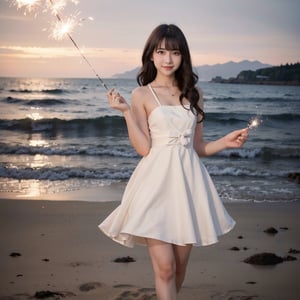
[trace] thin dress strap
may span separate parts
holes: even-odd
[[[161,104],[158,98],[151,85],[149,83],[148,86],[154,97],[159,106],[161,106]]]

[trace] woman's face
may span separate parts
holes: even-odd
[[[177,49],[167,50],[165,44],[165,40],[163,40],[158,48],[154,50],[152,57],[153,62],[157,70],[157,72],[162,74],[166,76],[170,76],[174,74],[176,70],[180,67],[182,60],[182,56],[179,50]]]

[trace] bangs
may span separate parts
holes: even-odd
[[[179,42],[175,37],[169,36],[165,36],[167,37],[163,37],[161,41],[158,43],[157,48],[157,49],[161,48],[163,40],[165,43],[165,49],[169,51],[174,50],[180,50],[179,43]]]

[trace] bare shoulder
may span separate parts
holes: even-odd
[[[153,110],[158,105],[154,98],[152,93],[148,86],[142,86],[135,88],[132,92],[132,99],[131,103],[133,110],[137,110],[141,111],[143,110],[147,116],[149,116]]]
[[[147,86],[138,86],[140,87],[136,87],[132,92],[132,97],[145,97],[143,96],[148,95],[148,90]]]
[[[132,96],[131,94],[132,100],[132,105],[137,106],[147,106],[148,101],[149,103],[149,97],[150,99],[151,95],[149,88],[146,86],[139,86],[132,91]]]

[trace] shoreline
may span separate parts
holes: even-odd
[[[77,189],[66,191],[62,191],[54,193],[41,194],[36,192],[33,193],[21,194],[17,192],[0,192],[0,201],[3,199],[8,200],[31,201],[50,201],[59,202],[63,201],[70,202],[74,201],[92,203],[120,202],[128,181],[113,182],[109,184],[105,184],[101,186],[81,187]],[[265,200],[260,201],[258,200],[238,200],[234,201],[228,200],[221,200],[226,204],[237,204],[241,203],[250,204],[262,204],[266,203],[273,204],[279,204],[300,203],[299,199],[298,198],[291,200],[273,200],[275,201]],[[290,181],[295,181],[295,184],[298,184],[299,178],[299,173],[291,173],[289,177]]]
[[[126,248],[110,240],[98,229],[98,225],[119,203],[118,201],[96,202],[81,201],[13,200],[1,199],[0,204],[0,222],[1,232],[0,263],[1,277],[0,300],[14,299],[18,300],[33,299],[34,294],[39,291],[51,291],[60,293],[70,300],[77,299],[90,300],[103,299],[155,299],[152,269],[146,247]],[[299,225],[300,202],[290,203],[225,203],[226,208],[237,222],[236,227],[229,233],[221,237],[219,243],[210,246],[193,248],[187,274],[179,299],[185,300],[214,299],[212,300],[237,299],[253,299],[278,300],[293,299],[293,295],[300,294],[298,280],[300,260],[300,254],[292,254],[297,260],[284,262],[274,266],[256,266],[244,263],[243,260],[254,254],[262,252],[272,252],[279,256],[286,256],[290,248],[300,250]],[[119,189],[109,188],[99,196],[102,200],[111,200],[121,197],[121,185]],[[113,263],[115,258],[128,256],[135,258],[135,263]],[[272,226],[279,230],[276,235],[267,235],[264,230]],[[11,253],[19,253],[20,256],[11,257]],[[233,247],[238,247],[239,251],[229,250]]]
[[[127,181],[121,181],[119,182],[113,182],[109,184],[101,186],[91,187],[83,187],[69,191],[66,191],[54,193],[41,194],[39,193],[32,194],[34,193],[23,194],[10,192],[0,192],[0,199],[27,201],[25,200],[44,201],[65,201],[67,202],[72,201],[95,202],[99,203],[117,201],[117,202],[121,201],[122,195],[127,184]]]

